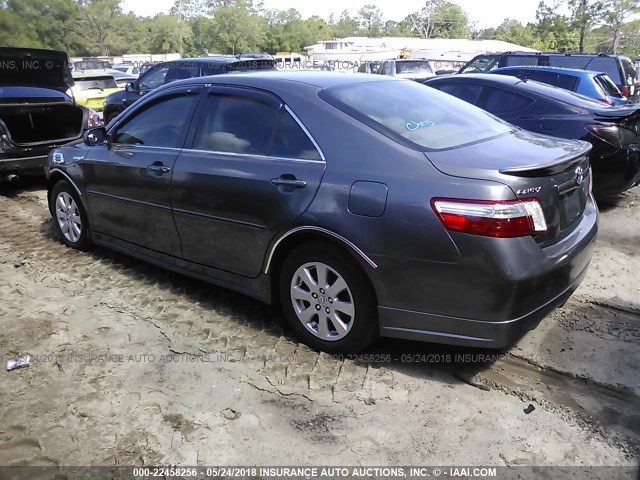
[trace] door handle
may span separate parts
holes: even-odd
[[[171,167],[160,164],[152,164],[147,167],[147,169],[151,171],[160,173],[162,174],[167,173],[171,171]]]
[[[281,177],[277,178],[270,179],[273,185],[280,186],[290,188],[302,188],[306,187],[307,183],[306,181],[300,180],[293,178],[286,178]]]

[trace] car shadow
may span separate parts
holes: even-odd
[[[0,183],[0,196],[6,196],[4,197],[14,198],[20,194],[26,192],[33,192],[45,190],[47,189],[46,183],[46,179],[43,174],[42,176],[28,176],[20,177],[20,179],[15,182],[4,182]]]
[[[629,412],[640,412],[640,397],[623,390],[610,389],[579,375],[562,373],[514,355],[511,349],[484,349],[384,338],[360,354],[352,356],[333,356],[336,362],[348,360],[375,368],[384,368],[423,381],[434,381],[454,385],[466,385],[478,389],[478,396],[485,391],[497,389],[521,397],[526,415],[533,405],[525,406],[529,401],[552,404],[561,409],[573,408],[579,416],[589,416],[606,429],[617,433],[627,440],[636,454],[640,453],[640,416]],[[295,345],[299,345],[278,308],[267,305],[239,293],[182,275],[102,247],[97,247],[83,254],[103,263],[111,264],[132,279],[172,295],[178,296],[207,310],[217,312],[247,331],[240,336],[249,339],[264,335],[274,336],[274,345],[281,337]],[[50,219],[41,224],[41,234],[53,241],[62,242]],[[562,335],[561,326],[548,332],[548,337],[555,338]]]

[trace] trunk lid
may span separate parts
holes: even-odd
[[[50,50],[27,48],[0,47],[0,85],[7,86],[28,86],[50,88],[65,92],[74,84],[70,69],[68,56],[65,52]]]
[[[547,234],[536,235],[536,241],[544,246],[554,243],[566,236],[579,221],[585,209],[589,193],[589,163],[587,156],[592,147],[589,143],[576,140],[564,140],[520,130],[517,130],[510,134],[497,137],[481,143],[448,150],[427,152],[427,157],[438,170],[450,176],[488,180],[508,185],[516,198],[534,198],[540,201],[548,228]]]

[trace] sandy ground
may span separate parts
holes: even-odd
[[[601,233],[589,275],[572,299],[506,353],[383,340],[358,361],[317,353],[296,342],[287,331],[278,312],[238,294],[183,277],[103,249],[85,253],[69,250],[54,237],[41,181],[19,188],[3,188],[0,197],[0,357],[0,465],[131,465],[154,464],[203,465],[422,465],[638,465],[640,446],[640,187],[626,194],[617,206],[602,208]],[[34,356],[31,367],[8,372],[4,368],[8,356],[27,352]]]

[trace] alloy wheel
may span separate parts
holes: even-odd
[[[55,208],[56,216],[61,232],[68,241],[74,243],[78,242],[82,233],[82,222],[78,206],[70,194],[64,191],[59,193],[56,199]]]
[[[293,275],[291,284],[290,295],[296,316],[306,329],[315,336],[326,341],[335,341],[343,339],[353,327],[355,318],[355,305],[351,291],[345,280],[336,270],[321,262],[310,262],[299,267]]]

